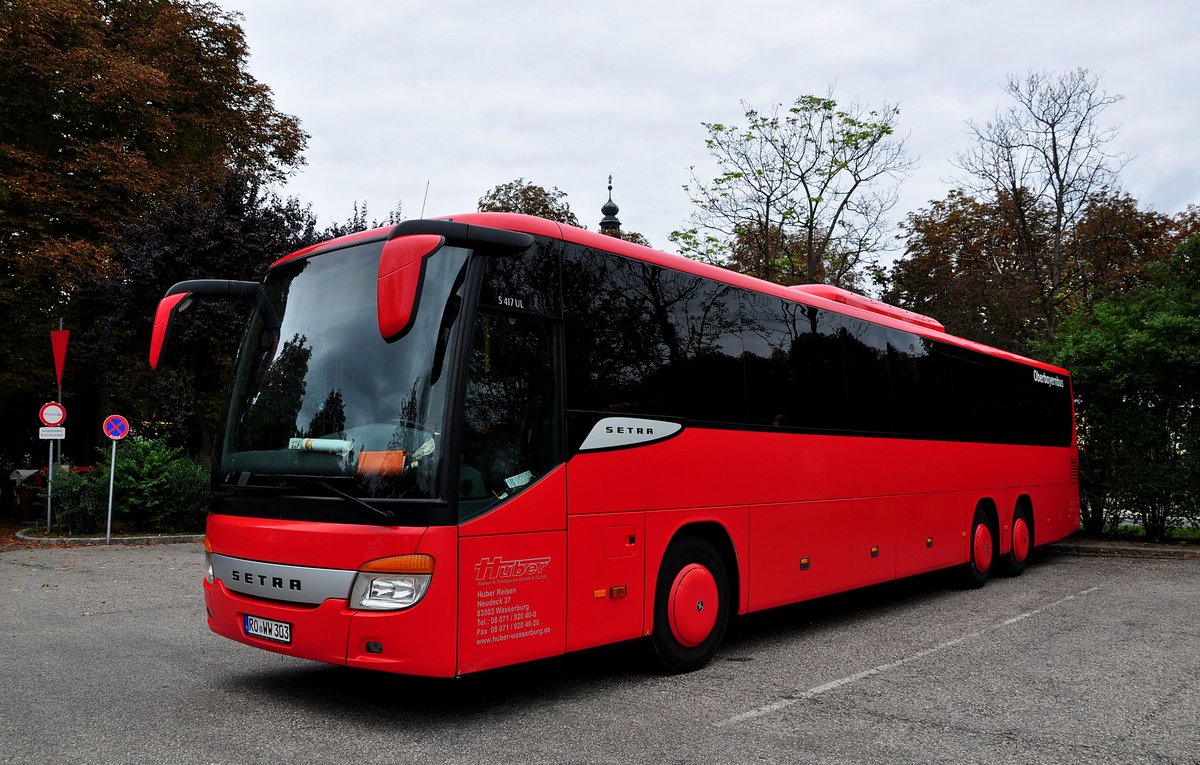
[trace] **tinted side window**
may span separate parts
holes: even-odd
[[[891,407],[895,431],[900,434],[934,436],[936,429],[930,419],[931,411],[927,408],[930,403],[922,394],[926,381],[921,377],[922,362],[928,352],[920,337],[908,332],[887,328],[887,360],[891,394]]]
[[[562,461],[560,408],[556,375],[556,336],[552,322],[535,318],[480,312],[476,316],[463,408],[463,439],[458,488],[461,519],[471,518],[524,489]]]
[[[841,317],[806,305],[762,295],[747,293],[744,308],[744,332],[748,417],[752,424],[807,429],[842,429],[846,404],[843,362],[843,342],[837,333]]]
[[[524,252],[512,254],[484,254],[486,265],[478,303],[481,308],[517,311],[557,317],[561,315],[560,264],[563,243],[538,239],[533,246]]]
[[[1004,396],[1004,390],[989,357],[952,346],[946,346],[945,353],[950,358],[954,392],[952,403],[955,421],[951,435],[955,438],[967,441],[984,442],[999,442],[1001,429],[999,397]]]
[[[893,429],[891,414],[890,387],[887,360],[887,343],[885,327],[850,317],[840,317],[842,321],[841,335],[844,346],[845,372],[847,395],[846,428],[854,431],[878,433],[890,433]]]
[[[677,407],[684,417],[699,421],[740,423],[745,421],[745,384],[742,357],[741,316],[739,291],[727,285],[682,273],[666,271],[678,300],[668,308],[669,321],[681,343],[678,356],[672,359],[665,382],[664,399],[678,398]]]
[[[742,372],[739,303],[734,288],[707,279],[584,248],[571,248],[564,263],[564,295],[566,308],[568,409],[590,411],[671,416],[710,421],[741,421],[744,417],[744,385]]]
[[[1067,379],[1059,375],[1050,373],[1035,373],[1032,368],[1011,362],[998,361],[1007,367],[1005,378],[1011,427],[1002,435],[1011,440],[1022,443],[1065,446],[1070,445],[1072,430],[1070,388]]]

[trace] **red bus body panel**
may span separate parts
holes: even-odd
[[[646,560],[657,562],[677,529],[687,523],[715,521],[725,528],[738,554],[742,611],[759,610],[966,562],[970,558],[965,534],[978,501],[993,499],[999,513],[1001,554],[1008,552],[1012,514],[1020,497],[1028,497],[1034,510],[1037,545],[1056,541],[1078,528],[1078,501],[1070,471],[1076,449],[687,428],[679,436],[657,444],[616,451],[577,455],[569,464],[571,529],[577,516],[591,514],[619,517],[632,509],[646,514]],[[656,564],[646,566],[647,618],[651,616]]]
[[[666,550],[675,537],[696,528],[725,540],[739,613],[765,609],[970,561],[967,535],[975,509],[982,501],[995,504],[1000,554],[1008,553],[1015,508],[1031,506],[1035,543],[1040,546],[1070,535],[1079,525],[1077,449],[711,428],[687,426],[672,439],[629,448],[579,453],[495,509],[457,526],[405,527],[304,522],[211,515],[206,539],[218,554],[264,562],[355,571],[372,559],[415,553],[432,555],[436,563],[429,591],[417,605],[396,612],[353,611],[343,597],[312,606],[248,598],[215,581],[204,586],[210,629],[239,642],[280,653],[339,664],[417,675],[450,677],[649,635],[653,629],[656,580]],[[929,323],[916,323],[763,281],[576,228],[522,215],[482,213],[454,216],[451,220],[565,240],[910,332],[1068,377],[1066,370],[945,334]],[[286,646],[243,634],[245,614],[291,623],[292,643]],[[275,265],[356,242],[387,236],[390,229],[376,229],[311,247],[281,259]]]
[[[310,567],[355,570],[371,559],[422,552],[434,556],[436,567],[429,591],[416,606],[397,612],[370,612],[349,609],[347,599],[330,599],[314,607],[248,597],[230,590],[219,580],[204,585],[209,627],[216,633],[245,644],[297,657],[423,676],[451,677],[456,674],[455,642],[457,603],[457,529],[453,527],[402,528],[288,521],[211,514],[208,520],[206,539],[216,552],[237,558]],[[286,645],[244,634],[242,623],[245,614],[292,624],[292,644]],[[365,649],[368,641],[382,644],[382,652],[372,654]]]
[[[561,654],[565,651],[567,617],[566,610],[567,559],[566,540],[566,470],[562,465],[499,507],[459,527],[459,555],[458,670],[463,674]]]
[[[646,594],[645,514],[641,512],[620,513],[571,516],[568,520],[569,567],[567,583],[567,606],[568,616],[566,650],[577,650],[640,637],[646,624],[644,610]]]

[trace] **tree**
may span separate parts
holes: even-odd
[[[1099,90],[1099,77],[1081,68],[1055,75],[1044,71],[1009,77],[1003,89],[1017,104],[997,113],[986,124],[967,123],[976,145],[956,157],[957,164],[974,178],[973,190],[1011,201],[1006,210],[1018,234],[1020,247],[1038,264],[1038,280],[1047,339],[1053,339],[1059,306],[1072,290],[1071,284],[1078,276],[1067,259],[1067,234],[1086,213],[1089,203],[1098,196],[1108,196],[1114,189],[1117,174],[1126,159],[1108,149],[1117,132],[1098,123],[1102,112],[1122,98]],[[1042,241],[1037,220],[1046,211],[1050,213],[1045,225],[1048,240]]]
[[[402,203],[398,201],[394,208],[382,220],[368,217],[368,207],[365,201],[361,206],[355,201],[351,215],[344,222],[331,224],[324,229],[317,238],[321,241],[385,226],[393,226],[403,222]]]
[[[905,139],[894,134],[899,107],[886,104],[877,111],[858,105],[842,110],[829,92],[825,97],[802,96],[789,107],[778,105],[763,112],[743,102],[745,126],[704,123],[708,136],[704,144],[718,165],[718,176],[707,182],[697,177],[693,166],[691,182],[684,187],[694,207],[690,228],[672,233],[671,239],[689,256],[723,263],[761,278],[786,282],[819,282],[852,288],[864,280],[864,272],[876,265],[871,255],[884,247],[887,228],[884,217],[896,202],[897,183],[913,166],[904,146]]]
[[[117,247],[128,226],[144,224],[182,186],[190,182],[203,197],[214,193],[230,171],[260,181],[279,178],[301,163],[306,138],[297,120],[274,109],[270,90],[246,73],[247,49],[237,18],[211,3],[188,0],[13,0],[0,4],[0,183],[0,305],[9,327],[0,339],[0,412],[25,413],[54,393],[54,381],[46,334],[60,316],[104,316],[105,305],[75,306],[81,287],[98,279],[120,282],[124,265]],[[65,384],[81,366],[79,334],[73,337]],[[1,448],[9,459],[21,459],[25,446],[8,442]]]
[[[612,237],[620,240],[647,247],[652,246],[647,238],[638,232],[619,229],[614,231],[610,230],[601,229],[599,233],[603,235]]]
[[[154,422],[152,433],[207,459],[225,402],[226,384],[250,308],[244,301],[199,300],[175,326],[166,362],[154,373],[146,362],[154,307],[169,287],[182,280],[211,277],[259,281],[271,263],[290,252],[318,241],[313,213],[294,199],[281,200],[246,177],[232,176],[212,190],[191,185],[158,208],[148,223],[128,229],[124,243],[114,251],[124,266],[120,277],[98,274],[81,286],[75,303],[73,345],[77,366],[93,370],[85,385],[75,385],[69,390],[80,412],[110,408],[134,415],[145,434],[144,420]]]
[[[1045,205],[1031,206],[1020,214],[1025,224],[1018,226],[1014,200],[1005,194],[981,199],[956,189],[947,198],[909,216],[905,224],[906,252],[893,267],[884,299],[940,319],[951,332],[1020,353],[1028,353],[1046,337],[1043,287],[1046,262],[1041,256],[1050,246],[1054,212]],[[1135,200],[1126,195],[1098,195],[1089,200],[1077,222],[1062,235],[1063,260],[1072,278],[1059,286],[1059,314],[1088,309],[1096,301],[1143,282],[1150,264],[1169,258],[1171,221],[1156,212],[1139,210]]]
[[[942,322],[949,332],[1017,352],[1027,352],[1038,319],[1035,307],[1037,289],[1016,244],[1017,234],[999,203],[980,200],[956,189],[946,199],[932,203],[930,207],[909,215],[902,227],[906,238],[906,254],[894,264],[883,300],[932,316]]]
[[[1172,524],[1196,520],[1200,513],[1200,382],[1200,237],[1182,243],[1168,262],[1151,264],[1147,281],[1125,293],[1119,293],[1097,303],[1091,312],[1078,312],[1063,321],[1057,361],[1072,370],[1078,407],[1082,499],[1085,529],[1097,531],[1116,518],[1139,517],[1150,539],[1161,538]]]
[[[522,177],[507,183],[496,186],[479,199],[477,210],[481,212],[503,212],[518,213],[537,216],[568,225],[579,227],[580,223],[565,200],[567,194],[554,186],[549,192],[543,187],[527,181]]]
[[[0,172],[6,180],[0,199],[0,229],[6,243],[35,243],[44,238],[111,241],[125,225],[187,180],[216,181],[231,169],[262,179],[277,179],[300,163],[307,138],[296,119],[275,110],[269,89],[245,72],[248,52],[237,18],[212,4],[185,0],[132,0],[125,2],[82,0],[13,0],[0,10],[0,89],[7,103],[0,113]]]

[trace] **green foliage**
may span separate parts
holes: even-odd
[[[107,509],[107,484],[101,485],[92,472],[77,472],[73,470],[61,470],[56,472],[53,487],[53,506],[59,525],[66,528],[69,533],[77,535],[104,531]]]
[[[1072,370],[1077,398],[1081,457],[1081,490],[1085,514],[1085,529],[1096,531],[1120,518],[1137,518],[1151,539],[1161,539],[1169,528],[1200,519],[1200,237],[1181,243],[1171,261],[1150,267],[1146,283],[1096,303],[1091,312],[1076,314],[1061,325],[1057,361]]]
[[[901,138],[894,136],[898,109],[890,104],[877,111],[857,106],[842,110],[830,96],[801,96],[788,107],[781,105],[762,111],[744,103],[744,126],[702,122],[707,132],[705,146],[719,168],[716,177],[704,181],[694,174],[685,188],[695,208],[687,227],[670,235],[686,256],[723,265],[762,278],[783,283],[815,282],[847,287],[861,286],[873,269],[875,254],[887,247],[885,215],[896,202],[896,183],[912,166]]]
[[[169,446],[164,441],[132,437],[118,443],[113,494],[113,532],[148,532],[203,531],[205,516],[200,506],[209,494],[209,475],[199,463],[185,455],[181,449]],[[54,486],[54,502],[60,527],[76,535],[102,532],[106,528],[111,457],[110,447],[98,449],[96,456],[97,469],[89,472],[62,471],[56,474]]]
[[[537,216],[565,224],[578,227],[580,223],[565,200],[567,194],[555,187],[548,191],[543,187],[527,181],[522,177],[510,182],[496,186],[481,198],[478,203],[478,212],[510,212]]]
[[[1064,315],[1087,310],[1093,302],[1130,288],[1145,280],[1150,264],[1170,257],[1169,220],[1156,212],[1139,210],[1136,201],[1125,195],[1100,194],[1091,199],[1080,217],[1063,233],[1055,290],[1051,291],[1045,278],[1050,269],[1049,252],[1055,217],[1043,206],[1031,206],[1024,211],[1021,226],[1015,223],[1012,200],[1002,194],[998,199],[970,195],[954,189],[945,198],[909,216],[903,225],[907,251],[893,266],[884,300],[937,318],[953,333],[1018,353],[1032,353],[1048,334],[1047,318],[1052,312]]]
[[[98,419],[115,410],[134,419],[136,434],[168,437],[171,443],[199,455],[211,454],[215,427],[226,402],[227,382],[237,346],[246,324],[248,305],[238,301],[200,301],[176,322],[164,359],[156,373],[145,363],[154,306],[171,284],[194,278],[260,279],[271,262],[317,239],[313,214],[293,199],[283,200],[262,191],[251,179],[230,175],[213,188],[202,190],[190,185],[160,207],[153,222],[128,229],[118,252],[124,264],[124,278],[118,279],[98,275],[87,281],[77,296],[72,339],[73,360],[83,368],[94,369],[83,390],[66,390],[75,415],[85,417],[90,403]],[[110,360],[116,358],[129,360],[115,366]]]
[[[97,403],[70,398],[69,387],[78,380],[85,395],[118,405],[107,396],[130,388],[122,383],[93,392],[79,371],[96,369],[93,359],[144,358],[145,342],[128,338],[129,324],[106,327],[113,306],[95,290],[97,281],[120,287],[166,289],[131,268],[126,245],[130,226],[156,225],[169,215],[172,200],[187,186],[203,208],[219,194],[230,174],[246,179],[251,187],[281,179],[301,163],[307,137],[297,119],[276,110],[270,89],[246,72],[249,53],[238,16],[211,3],[192,0],[8,0],[0,5],[0,179],[0,314],[6,318],[6,332],[0,335],[0,412],[25,415],[55,392],[46,331],[64,317],[68,329],[80,330],[79,318],[104,324],[93,343],[73,333],[65,381],[75,423]],[[28,465],[22,454],[37,448],[25,435],[0,444],[0,463]],[[209,240],[181,236],[177,229],[168,234],[191,257],[206,251]],[[137,322],[146,328],[153,301],[136,303]],[[159,273],[165,277],[181,263],[165,263]],[[79,451],[74,440],[67,447],[85,458],[92,444]],[[238,278],[231,271],[196,275]],[[85,360],[79,352],[88,344],[95,356]],[[150,383],[144,379],[132,388],[143,392]],[[97,299],[83,306],[90,291]],[[265,248],[252,262],[269,256]]]

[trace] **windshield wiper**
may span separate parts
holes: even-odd
[[[335,496],[360,509],[369,517],[388,521],[395,520],[395,512],[374,507],[361,499],[338,489],[326,482],[309,476],[284,474],[276,476],[277,478],[304,486],[315,486],[325,491],[330,495]]]

